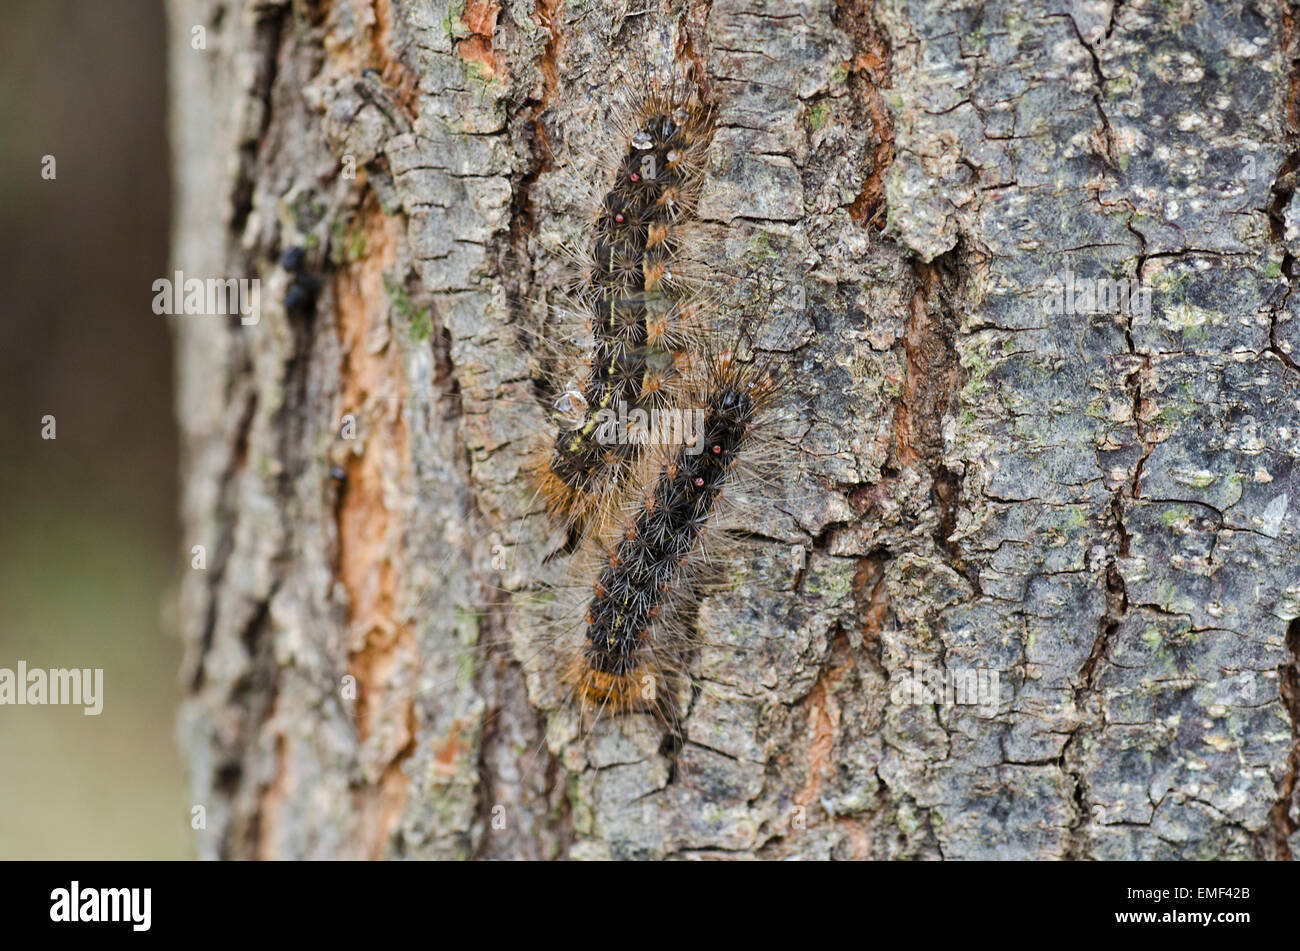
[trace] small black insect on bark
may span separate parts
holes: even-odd
[[[279,264],[294,277],[285,294],[284,305],[286,311],[289,315],[297,317],[310,317],[314,311],[321,284],[319,278],[309,271],[305,248],[295,245],[282,252]]]

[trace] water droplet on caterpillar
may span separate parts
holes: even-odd
[[[560,416],[565,429],[574,429],[582,424],[586,414],[588,404],[582,393],[574,382],[570,381],[566,385],[566,390],[553,402],[553,407]]]

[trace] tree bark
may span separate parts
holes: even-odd
[[[203,544],[207,568],[188,572],[180,595],[189,697],[180,718],[205,857],[1288,858],[1299,853],[1300,371],[1291,282],[1300,222],[1296,201],[1300,31],[1289,1],[1131,0],[687,0],[639,5],[614,0],[169,0],[176,192],[173,263],[187,275],[261,278],[260,321],[177,316],[178,412],[183,438],[185,553]],[[642,715],[604,722],[585,734],[528,661],[537,634],[520,605],[541,567],[544,520],[524,518],[532,491],[520,466],[548,422],[526,329],[559,278],[555,246],[583,226],[568,182],[601,173],[592,157],[610,138],[610,90],[646,68],[694,69],[718,116],[698,215],[737,276],[716,289],[724,305],[769,321],[761,342],[790,367],[787,496],[742,537],[725,586],[702,602],[692,688],[675,732]],[[980,669],[999,675],[997,709],[907,700],[918,673]],[[1150,305],[1089,307],[1080,288],[1099,279],[1150,287]],[[302,277],[282,254],[303,247]]]

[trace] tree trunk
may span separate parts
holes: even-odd
[[[1300,226],[1296,189],[1300,32],[1292,5],[1271,0],[819,0],[541,1],[427,0],[169,0],[176,194],[174,265],[188,276],[261,278],[260,320],[176,317],[186,559],[204,546],[180,593],[189,698],[181,716],[202,857],[1276,858],[1300,854],[1297,650],[1300,637],[1300,371],[1291,279]],[[549,424],[526,329],[558,279],[557,242],[582,226],[567,181],[601,174],[592,157],[611,138],[610,89],[647,68],[693,70],[718,117],[698,214],[742,277],[715,288],[725,306],[770,320],[762,346],[781,353],[796,417],[777,514],[743,535],[726,584],[701,604],[692,688],[674,730],[639,714],[581,729],[528,664],[536,633],[521,606],[540,571],[545,520],[530,518],[525,456]],[[992,707],[914,689],[963,670],[998,679]]]

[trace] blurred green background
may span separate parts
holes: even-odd
[[[172,352],[164,321],[151,312],[152,280],[167,274],[168,181],[162,8],[160,0],[5,0],[0,36],[0,453],[0,667],[103,667],[105,706],[100,717],[84,716],[81,707],[0,706],[0,858],[189,858],[189,806],[174,731],[180,649],[163,616],[181,561],[176,522],[176,437],[172,416]],[[41,180],[41,161],[47,153],[57,160],[57,179]],[[56,416],[57,439],[41,440],[41,417]]]

